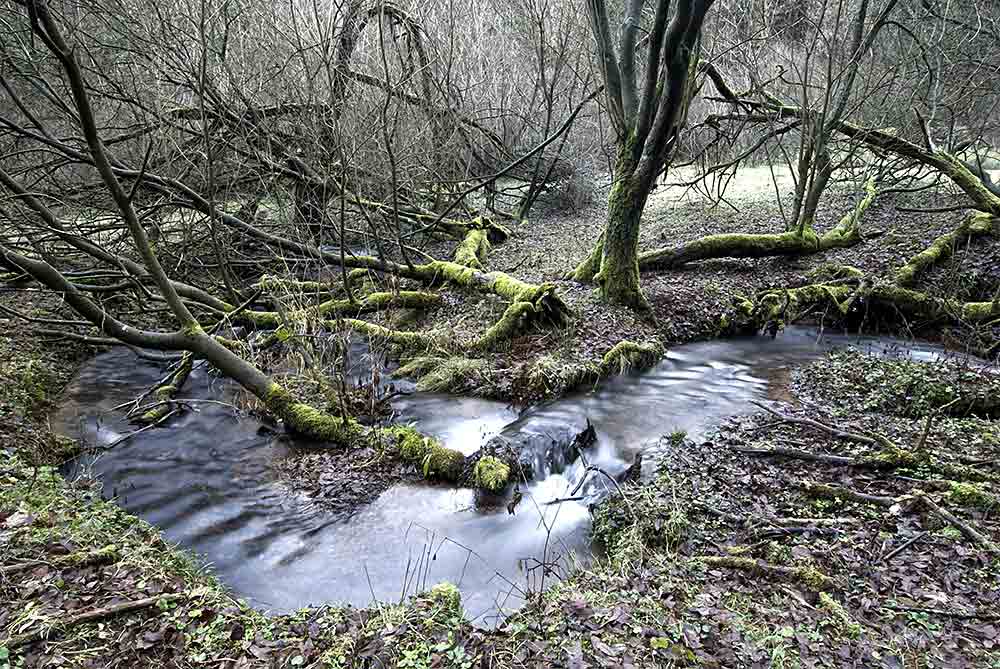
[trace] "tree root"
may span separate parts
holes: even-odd
[[[974,544],[989,552],[998,552],[1000,549],[986,536],[981,533],[970,525],[959,519],[949,511],[938,504],[928,495],[922,491],[915,491],[914,496],[933,513],[943,520],[957,529]]]
[[[562,311],[561,301],[555,294],[555,287],[551,282],[519,292],[496,323],[487,330],[472,347],[476,350],[487,351],[493,350],[503,342],[511,339],[534,322],[551,321],[553,317],[557,317],[559,326],[566,323],[566,313]]]
[[[898,501],[895,497],[865,494],[845,487],[808,481],[801,481],[798,485],[801,490],[810,497],[836,500],[855,503],[870,504],[885,507],[890,507]]]
[[[0,577],[4,577],[40,566],[49,566],[57,568],[71,568],[114,563],[121,559],[121,555],[117,546],[109,545],[101,548],[89,551],[70,553],[66,555],[54,556],[45,560],[33,560],[11,565],[0,566]]]
[[[820,237],[809,226],[779,234],[726,234],[710,235],[680,246],[647,252],[639,256],[639,270],[669,269],[696,261],[721,258],[751,258],[781,256],[798,256],[852,246],[862,241],[859,226],[861,218],[875,199],[876,193],[873,179],[866,182],[866,195],[853,211],[844,216],[838,224]]]
[[[754,576],[769,578],[777,580],[788,580],[796,582],[814,591],[826,591],[834,589],[834,581],[814,567],[790,567],[775,565],[756,559],[732,556],[700,556],[693,559],[711,567],[720,567],[734,569],[747,572]]]
[[[610,349],[603,357],[601,365],[602,376],[609,376],[613,374],[624,374],[634,370],[642,370],[653,366],[661,360],[665,352],[664,347],[658,342],[650,342],[643,344],[638,344],[627,340],[623,340]]]
[[[603,233],[592,250],[584,260],[566,275],[565,279],[583,283],[593,283],[599,271],[603,255]]]
[[[420,356],[411,359],[397,369],[397,374],[417,379],[417,389],[422,392],[443,393],[454,393],[469,385],[475,378],[480,376],[488,369],[486,360],[463,357],[459,355],[450,357]]]

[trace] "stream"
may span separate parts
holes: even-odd
[[[277,481],[270,464],[294,447],[290,439],[221,403],[234,398],[234,385],[197,367],[181,394],[196,407],[160,428],[147,430],[109,450],[79,459],[69,467],[68,476],[89,475],[102,481],[104,495],[159,528],[166,538],[199,555],[235,594],[266,610],[284,612],[308,605],[348,603],[363,607],[374,600],[393,601],[445,579],[459,585],[469,619],[490,626],[522,603],[521,593],[551,584],[552,573],[543,576],[539,560],[562,571],[591,560],[589,504],[608,492],[603,477],[589,477],[584,500],[545,506],[544,502],[568,495],[584,473],[580,459],[561,471],[545,466],[528,488],[513,517],[503,507],[475,508],[473,491],[426,483],[397,485],[349,516],[331,514]],[[519,413],[502,403],[474,398],[415,393],[393,400],[397,418],[441,439],[448,446],[470,454],[495,435],[563,433],[591,421],[599,439],[586,458],[612,474],[623,471],[642,450],[646,476],[654,471],[660,436],[681,429],[697,444],[724,418],[753,410],[750,400],[782,397],[791,370],[834,346],[853,345],[880,354],[899,351],[921,360],[943,354],[938,347],[883,339],[820,335],[810,328],[790,328],[777,338],[746,338],[690,344],[672,348],[657,366],[643,373],[610,378],[597,387]],[[54,428],[89,445],[108,444],[135,429],[112,407],[135,399],[164,375],[163,367],[120,349],[100,354],[82,367],[52,419]],[[368,364],[359,343],[352,358],[360,375]]]

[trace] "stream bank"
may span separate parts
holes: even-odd
[[[755,449],[801,441],[803,450],[860,456],[841,443],[758,412],[737,417],[716,434],[678,425],[666,439],[653,438],[652,484],[636,486],[598,512],[595,534],[607,547],[607,558],[573,571],[494,632],[474,628],[460,612],[448,587],[395,605],[311,608],[277,616],[264,614],[238,600],[150,526],[100,497],[99,491],[82,483],[67,484],[51,469],[34,469],[13,453],[17,444],[5,420],[0,542],[5,544],[2,578],[3,636],[49,630],[52,641],[4,647],[9,666],[211,666],[256,667],[319,666],[463,666],[476,661],[482,666],[799,666],[844,664],[850,666],[987,666],[997,662],[995,608],[997,559],[968,546],[962,534],[925,513],[889,514],[862,504],[803,499],[787,480],[814,478],[885,495],[904,495],[909,483],[805,463],[789,463],[735,452],[728,446]],[[806,359],[772,374],[770,391],[761,380],[752,396],[792,402],[780,410],[817,417],[887,431],[902,444],[920,435],[921,417],[893,418],[893,408],[908,397],[897,369],[847,359],[881,394],[844,395],[844,362],[832,356],[796,372]],[[929,442],[935,452],[975,461],[988,476],[996,476],[998,424],[964,417],[936,420]],[[775,578],[747,577],[737,569],[707,566],[691,558],[705,554],[751,558],[791,570]],[[844,526],[789,533],[735,519],[792,516],[848,519]],[[946,492],[932,492],[942,504],[997,541],[997,524],[988,497],[982,509],[954,504]],[[5,407],[39,396],[31,379],[46,378],[45,398],[58,395],[59,374],[14,375],[5,367],[5,378],[16,379]],[[50,626],[82,612],[153,597],[158,604],[133,612],[50,630]],[[43,410],[50,398],[25,415],[40,438],[49,435]],[[843,612],[810,587],[817,573],[834,581],[827,593]],[[619,394],[635,394],[634,379],[622,378]],[[936,378],[938,370],[923,356],[923,378]],[[908,478],[929,478],[919,467],[897,473]],[[22,349],[3,360],[30,361]],[[866,569],[875,557],[887,563],[886,568]]]

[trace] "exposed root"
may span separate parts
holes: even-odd
[[[921,491],[917,491],[915,495],[929,510],[943,520],[957,529],[967,538],[973,543],[989,552],[998,552],[998,547],[987,537],[967,523],[960,520],[949,511],[938,504],[928,495]]]
[[[975,237],[989,234],[993,231],[996,219],[992,215],[980,212],[976,212],[967,217],[955,230],[939,237],[926,249],[915,255],[904,265],[897,270],[894,276],[895,283],[902,287],[908,287],[913,285],[920,274],[930,267],[947,259],[953,254],[955,248],[962,243]]]
[[[417,389],[424,392],[446,393],[459,391],[468,386],[485,372],[487,365],[485,360],[468,358],[461,356],[442,357],[428,356],[419,356],[408,361],[397,370],[398,375],[417,379]]]
[[[487,351],[494,350],[502,343],[511,339],[533,323],[550,319],[553,307],[553,299],[558,299],[555,295],[555,285],[547,283],[522,292],[513,300],[499,320],[485,332],[472,347],[477,350]],[[560,320],[565,316],[560,312]]]
[[[112,616],[155,606],[163,602],[180,599],[183,595],[177,594],[161,594],[156,596],[135,600],[131,600],[108,606],[73,614],[57,620],[51,625],[47,627],[39,626],[33,631],[11,637],[0,643],[0,647],[14,648],[52,636],[58,630],[81,624],[102,620]]]
[[[53,556],[45,560],[34,560],[10,565],[0,566],[0,577],[7,577],[15,573],[41,566],[48,566],[56,568],[62,568],[79,567],[114,563],[121,559],[121,554],[117,546],[109,545],[98,549],[82,552],[75,552],[64,555]]]
[[[592,283],[600,270],[601,263],[603,255],[603,232],[601,237],[595,245],[595,246],[584,260],[566,275],[565,279],[575,281],[581,283]]]

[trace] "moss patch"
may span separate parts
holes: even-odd
[[[505,463],[493,456],[485,456],[478,460],[474,468],[474,479],[476,486],[495,493],[502,491],[507,486],[510,474],[510,467]]]

